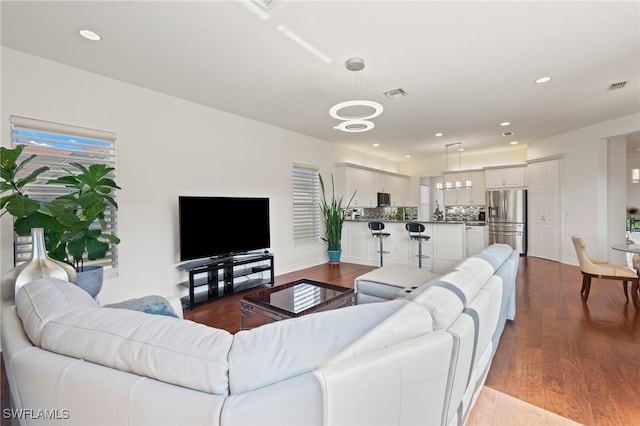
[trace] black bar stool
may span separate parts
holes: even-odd
[[[381,222],[377,222],[368,222],[368,226],[373,236],[379,238],[380,250],[379,249],[380,257],[380,266],[383,267],[383,254],[388,254],[389,252],[383,251],[383,239],[389,237],[391,233],[383,232],[385,225]]]
[[[419,268],[422,268],[422,258],[428,258],[428,256],[422,256],[422,242],[431,240],[429,236],[421,234],[425,231],[425,227],[423,224],[415,222],[408,222],[405,226],[406,230],[408,231],[410,240],[418,241],[419,254],[418,255],[418,262]]]

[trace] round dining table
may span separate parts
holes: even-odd
[[[631,253],[638,254],[640,255],[640,244],[634,242],[630,240],[626,242],[612,245],[611,248],[615,250],[620,251]],[[634,304],[636,308],[640,310],[640,303],[638,295],[639,287],[639,283],[637,279],[632,285],[632,299]],[[640,279],[640,269],[637,269],[636,272]]]

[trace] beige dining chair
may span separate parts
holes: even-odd
[[[581,290],[581,295],[584,301],[588,299],[592,278],[617,280],[621,280],[627,304],[629,300],[628,291],[628,282],[636,283],[632,288],[636,289],[640,280],[637,274],[632,270],[623,265],[610,264],[605,261],[591,258],[587,255],[584,242],[579,235],[573,235],[572,240],[575,248],[583,278],[583,282]]]

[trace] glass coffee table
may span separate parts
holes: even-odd
[[[353,289],[307,279],[301,279],[287,284],[263,289],[242,298],[240,309],[240,328],[245,329],[280,320],[302,316],[312,313],[352,305],[356,302]]]

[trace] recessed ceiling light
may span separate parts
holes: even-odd
[[[548,82],[553,78],[546,76],[544,77],[538,78],[538,79],[534,81],[539,84]]]
[[[88,40],[95,41],[97,41],[101,40],[101,36],[93,31],[85,29],[82,29],[78,30],[79,35]]]
[[[375,143],[374,142],[373,147],[378,147],[381,145],[379,143]]]
[[[405,158],[411,158],[411,155],[405,155]]]
[[[464,151],[464,148],[458,148],[458,152],[460,152]]]
[[[511,141],[510,143],[511,145],[515,145],[518,144],[518,141]]]
[[[511,123],[507,121],[503,122],[502,123],[501,121],[500,126],[509,126]]]
[[[444,135],[443,133],[439,132],[437,133],[435,133],[436,138],[437,137],[440,137]]]

